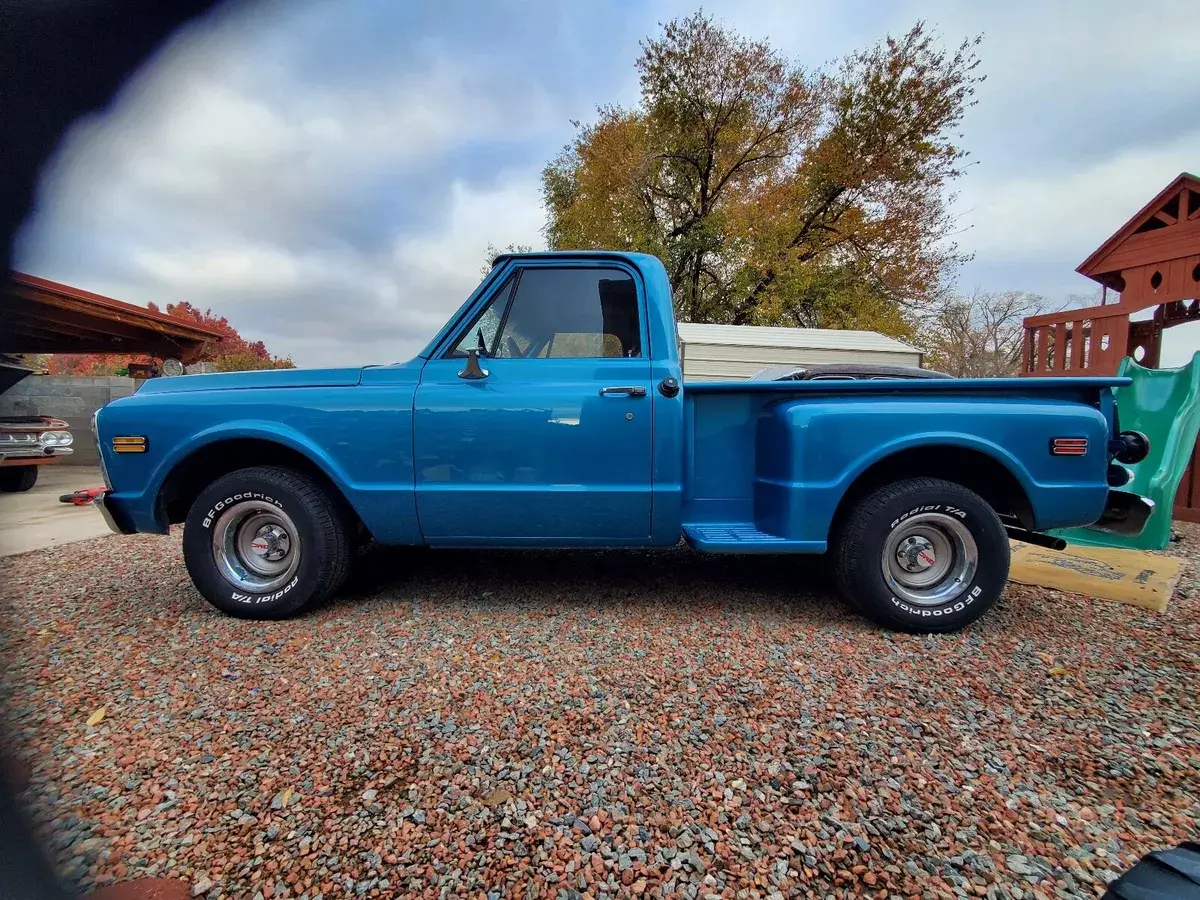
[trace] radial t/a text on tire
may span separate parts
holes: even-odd
[[[256,619],[282,619],[334,593],[346,579],[354,548],[347,517],[328,491],[308,475],[284,467],[265,466],[238,470],[221,477],[200,493],[187,515],[183,538],[184,561],[195,586],[210,603],[232,616]]]
[[[995,511],[978,495],[959,484],[932,478],[913,478],[881,487],[862,499],[848,514],[835,538],[833,569],[840,594],[884,627],[922,633],[955,631],[975,621],[997,602],[1007,582],[1010,560],[1010,542]]]

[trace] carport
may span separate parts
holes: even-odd
[[[161,359],[174,358],[186,364],[197,361],[208,343],[220,340],[219,333],[149,309],[20,272],[11,272],[0,299],[0,321],[5,322],[0,334],[0,353],[25,354],[52,353],[88,353],[145,355]]]
[[[87,425],[96,409],[115,398],[133,393],[139,382],[123,376],[32,376],[32,372],[11,354],[111,354],[121,357],[148,357],[159,360],[174,359],[186,364],[198,361],[209,344],[221,340],[220,333],[170,315],[21,272],[10,272],[0,293],[0,416],[53,416],[71,422],[76,439],[73,464],[96,464],[95,451]]]
[[[0,499],[0,556],[51,546],[108,532],[99,515],[92,509],[57,503],[57,495],[101,484],[94,442],[88,425],[95,410],[115,398],[133,393],[138,382],[130,378],[114,376],[38,376],[11,355],[53,353],[112,354],[128,357],[174,358],[185,364],[197,361],[210,343],[221,340],[220,333],[139,306],[24,273],[11,271],[0,292],[0,416],[10,423],[27,421],[27,417],[51,416],[68,421],[75,439],[69,465],[38,466],[46,471],[29,493],[5,494]]]

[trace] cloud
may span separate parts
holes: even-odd
[[[306,365],[401,359],[415,352],[477,283],[486,244],[540,243],[539,169],[572,135],[571,119],[590,119],[599,103],[635,103],[637,42],[670,17],[694,12],[691,0],[607,0],[586,4],[459,0],[420,4],[365,0],[252,3],[179,34],[106,112],[78,125],[45,175],[38,208],[16,248],[18,268],[135,302],[187,300],[223,314],[247,336]],[[1029,289],[1059,297],[1090,288],[1072,269],[1085,255],[1181,169],[1195,164],[1194,69],[1190,61],[1200,28],[1182,0],[1142,5],[1095,0],[1084,17],[1072,5],[1013,0],[1003,4],[963,4],[954,0],[812,0],[710,0],[704,7],[751,37],[764,38],[813,68],[926,18],[951,43],[983,31],[984,84],[963,126],[963,141],[978,162],[960,184],[961,247],[977,256],[961,273],[964,286]]]
[[[72,140],[50,174],[47,199],[56,216],[84,224],[144,228],[147,213],[156,232],[166,219],[187,236],[198,231],[236,232],[250,239],[264,231],[301,240],[323,231],[326,215],[343,213],[348,202],[433,168],[452,146],[492,137],[506,127],[504,97],[473,96],[464,89],[464,79],[447,64],[428,72],[395,74],[387,81],[334,92],[319,90],[292,99],[258,97],[253,86],[218,70],[201,70],[191,61],[167,70],[153,89],[133,97],[109,118],[91,124]],[[538,96],[521,97],[531,127],[538,128]]]
[[[1200,143],[1200,126],[1190,133],[1178,135],[1174,140],[1150,147],[1138,147],[1067,173],[1030,173],[1005,179],[969,181],[958,202],[959,223],[970,230],[961,240],[984,259],[1018,265],[1024,262],[1063,261],[1073,268],[1167,184],[1195,161],[1195,149]]]
[[[397,235],[392,249],[366,254],[349,245],[293,252],[278,245],[212,241],[199,246],[140,248],[131,252],[126,276],[97,285],[99,291],[140,302],[183,298],[229,315],[237,328],[310,366],[400,361],[414,355],[476,287],[489,242],[539,244],[543,218],[535,175],[529,173],[491,188],[473,188],[459,180],[448,187],[444,201],[449,213],[438,231]]]
[[[489,71],[478,56],[441,53],[432,59],[363,60],[370,77],[313,80],[261,52],[290,22],[275,22],[262,35],[247,34],[245,18],[231,17],[179,39],[129,87],[110,112],[77,126],[45,177],[38,212],[18,243],[18,268],[139,303],[186,299],[227,316],[243,333],[306,365],[402,359],[419,349],[476,284],[487,243],[540,243],[540,189],[531,143],[558,144],[569,125],[553,98],[530,73]],[[318,13],[337,13],[314,3],[290,27],[304,29]]]
[[[451,210],[444,228],[434,234],[408,238],[399,242],[396,248],[397,263],[401,267],[444,282],[475,283],[488,243],[496,243],[497,230],[505,232],[500,245],[523,244],[537,247],[543,244],[540,231],[545,219],[535,176],[530,175],[490,191],[478,191],[461,182],[454,182],[450,192]]]

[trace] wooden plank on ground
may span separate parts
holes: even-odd
[[[1021,583],[1036,585],[1082,594],[1090,597],[1117,601],[1160,612],[1165,612],[1180,578],[1183,561],[1160,553],[1117,548],[1070,545],[1062,552],[1018,541],[1012,541],[1012,563],[1009,580]]]

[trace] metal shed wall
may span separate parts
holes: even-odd
[[[723,381],[745,380],[764,367],[771,365],[844,363],[867,362],[886,365],[921,366],[921,352],[893,338],[873,332],[858,331],[714,325],[679,323],[677,327],[685,379]]]

